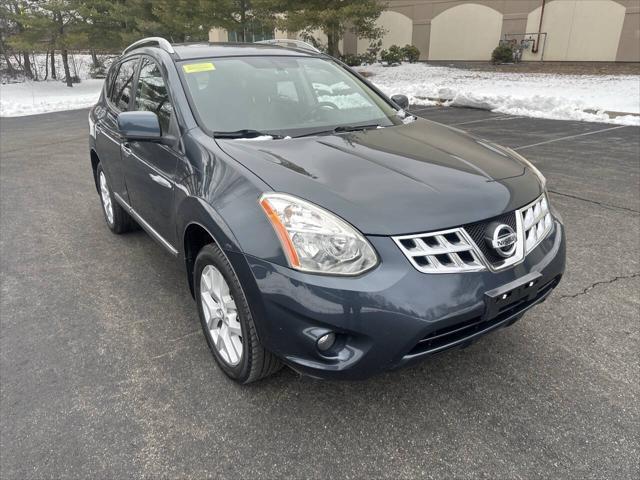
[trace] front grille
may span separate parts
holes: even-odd
[[[481,261],[470,238],[460,229],[452,229],[444,231],[423,234],[394,237],[395,241],[405,255],[418,270],[425,273],[451,273],[467,271],[476,271],[483,270],[484,266]]]
[[[520,209],[499,215],[495,217],[447,230],[392,237],[395,242],[416,269],[424,273],[445,273],[468,272],[487,270],[498,271],[517,264],[549,234],[553,225],[546,195],[542,195],[534,202]],[[509,225],[516,233],[515,252],[509,257],[502,257],[484,240],[488,227],[494,223]]]
[[[475,243],[485,257],[491,264],[496,265],[504,261],[504,258],[497,254],[495,250],[488,245],[484,238],[487,228],[491,223],[495,222],[508,225],[515,231],[517,232],[516,212],[514,211],[486,220],[466,225],[463,227]]]
[[[516,320],[518,315],[523,313],[532,306],[545,298],[558,284],[560,280],[560,275],[541,286],[533,299],[523,299],[501,308],[497,316],[487,320],[481,315],[470,320],[453,325],[431,332],[418,342],[407,355],[409,357],[417,354],[436,353],[461,345],[470,340],[470,338],[479,333],[486,333],[505,322],[509,324]]]

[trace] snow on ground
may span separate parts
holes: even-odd
[[[422,64],[418,63],[389,67],[378,65],[359,67],[358,70],[374,74],[369,79],[388,95],[406,94],[412,104],[433,105],[438,98],[448,100],[444,105],[475,107],[507,114],[550,119],[592,121],[628,125],[640,125],[640,116],[625,115],[614,118],[604,111],[640,114],[640,75],[620,75],[612,76],[485,72]]]
[[[0,85],[0,117],[12,117],[67,110],[85,108],[93,105],[97,102],[104,79],[88,79],[70,88],[60,81],[30,82]]]
[[[69,56],[69,63],[71,74],[80,78],[82,83],[75,84],[70,89],[62,80],[34,81],[15,83],[0,84],[0,117],[10,117],[84,108],[94,105],[98,99],[103,83],[103,79],[90,79],[91,56],[86,54],[75,54]],[[46,55],[38,54],[31,60],[39,78],[44,78],[45,70]],[[64,72],[60,55],[55,55],[57,75],[62,78]],[[101,56],[100,59],[107,67],[116,56]],[[3,82],[9,80],[4,77]]]

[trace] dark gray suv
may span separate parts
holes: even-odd
[[[276,372],[282,364],[314,377],[358,379],[422,359],[451,348],[466,346],[484,334],[517,321],[526,310],[545,300],[561,279],[565,266],[565,242],[562,221],[549,203],[542,174],[515,151],[407,113],[407,98],[401,95],[388,98],[365,79],[340,62],[298,42],[288,48],[272,44],[201,44],[173,45],[161,38],[148,38],[130,45],[110,69],[101,96],[89,115],[91,164],[108,227],[117,234],[141,226],[185,267],[206,339],[222,371],[244,384]]]

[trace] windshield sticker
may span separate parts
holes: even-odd
[[[186,73],[195,73],[215,70],[214,64],[210,62],[203,62],[205,63],[189,64],[183,65],[183,71]]]

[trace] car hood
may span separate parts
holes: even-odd
[[[392,235],[430,231],[457,226],[489,218],[521,207],[541,194],[542,190],[536,175],[502,147],[469,135],[459,130],[426,120],[419,120],[406,125],[348,133],[278,140],[216,140],[223,150],[257,175],[275,191],[296,195],[332,211],[368,235]]]

